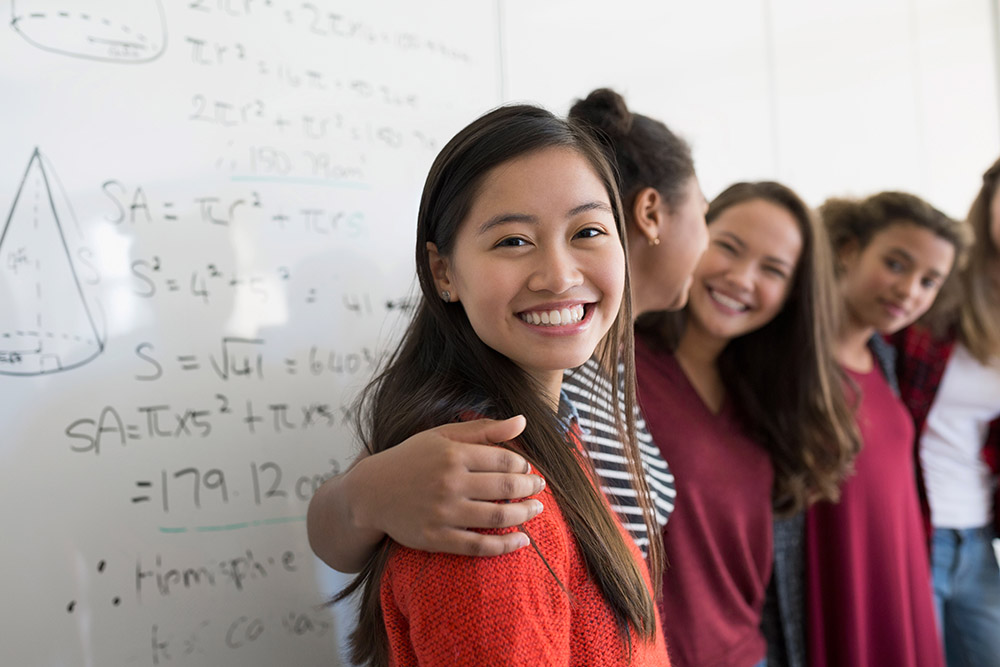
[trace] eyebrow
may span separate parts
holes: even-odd
[[[770,262],[779,264],[789,268],[794,267],[795,263],[773,255],[765,255],[764,259]],[[732,232],[724,231],[719,234],[720,237],[724,236],[729,238],[734,243],[738,245],[742,249],[746,248],[745,242],[739,237]]]
[[[486,221],[479,229],[479,234],[485,233],[490,229],[499,225],[519,222],[534,223],[538,222],[537,216],[527,214],[511,213],[503,213],[495,216]],[[567,219],[590,211],[597,210],[613,214],[613,211],[609,204],[599,201],[591,201],[572,208],[565,214]]]

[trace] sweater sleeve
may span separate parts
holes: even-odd
[[[395,665],[562,665],[570,663],[570,601],[559,582],[568,585],[571,576],[569,549],[576,548],[552,497],[542,498],[547,510],[524,525],[539,550],[530,545],[512,553],[494,557],[468,557],[417,551],[396,545],[382,581],[381,602]],[[517,528],[487,532],[506,533]]]

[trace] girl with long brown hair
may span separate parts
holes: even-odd
[[[914,195],[887,191],[862,200],[830,199],[820,209],[837,257],[838,281],[844,313],[835,343],[836,356],[851,381],[849,389],[863,446],[854,463],[854,473],[844,482],[839,503],[817,502],[806,516],[806,562],[810,664],[815,666],[872,667],[887,665],[902,667],[938,667],[944,663],[931,599],[929,561],[921,548],[922,536],[912,460],[913,427],[905,408],[893,390],[893,371],[879,363],[878,354],[885,344],[880,335],[893,334],[926,313],[966,246],[962,226]]]
[[[611,166],[587,131],[536,107],[511,105],[488,113],[459,132],[442,150],[428,174],[418,215],[416,257],[421,298],[412,322],[384,370],[362,394],[359,422],[362,441],[370,453],[382,451],[429,427],[478,417],[523,419],[523,433],[505,446],[517,451],[547,483],[537,497],[548,509],[515,529],[527,535],[533,547],[487,559],[417,551],[386,539],[345,594],[362,588],[359,624],[352,636],[353,659],[368,664],[624,664],[668,664],[647,564],[597,487],[583,450],[572,407],[561,393],[562,373],[602,351],[617,403],[619,354],[623,360],[625,405],[634,404],[631,320],[623,216]],[[631,409],[618,429],[630,467],[637,480],[648,526],[654,520],[639,467]],[[650,543],[651,563],[659,563],[659,544]]]
[[[734,184],[711,202],[708,213],[710,242],[696,269],[686,310],[640,318],[636,343],[639,399],[653,438],[675,471],[679,501],[664,534],[665,569],[661,613],[674,664],[747,667],[764,663],[769,648],[761,628],[767,587],[772,574],[772,522],[775,516],[793,515],[818,498],[836,499],[840,482],[856,450],[857,440],[841,386],[841,375],[831,355],[834,292],[830,252],[825,237],[806,205],[788,187],[772,182]],[[780,571],[781,585],[796,588],[796,570]],[[785,651],[797,655],[799,646],[787,645]],[[794,621],[797,609],[783,610]],[[785,641],[797,642],[794,628]]]
[[[375,456],[363,456],[345,473],[326,482],[310,503],[308,529],[313,550],[330,566],[343,571],[357,571],[385,534],[412,548],[482,556],[502,554],[528,545],[524,533],[474,530],[515,526],[541,512],[541,505],[528,497],[539,491],[540,477],[525,473],[525,462],[518,454],[483,445],[516,437],[520,422],[479,420],[428,429]],[[587,126],[600,140],[618,168],[625,221],[634,314],[681,307],[686,303],[691,272],[707,241],[704,214],[707,206],[696,175],[689,145],[661,122],[630,110],[619,93],[600,88],[574,104],[569,117]],[[634,416],[643,467],[658,524],[647,528],[632,472],[628,468],[615,422],[629,409],[619,400],[615,409],[608,376],[600,359],[593,359],[566,374],[563,388],[580,415],[584,443],[603,492],[644,553],[669,518],[675,500],[674,479],[638,412]]]

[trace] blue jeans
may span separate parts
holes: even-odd
[[[991,527],[958,530],[934,528],[931,559],[935,603],[949,667],[1000,667],[1000,572],[992,543],[995,535]]]

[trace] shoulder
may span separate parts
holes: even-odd
[[[533,543],[513,553],[492,557],[471,557],[422,552],[394,545],[381,581],[381,606],[393,651],[415,655],[420,664],[437,665],[499,664],[511,659],[512,650],[517,661],[526,664],[555,664],[568,655],[573,603],[568,589],[583,564],[552,495],[547,496],[545,511],[524,525]]]
[[[872,353],[875,361],[878,365],[880,370],[892,389],[894,394],[899,395],[899,389],[896,372],[896,349],[884,338],[877,333],[869,339],[868,346]]]
[[[522,585],[532,588],[551,579],[550,569],[558,575],[571,565],[575,543],[553,495],[546,489],[536,497],[545,507],[543,512],[521,526],[503,529],[478,531],[483,533],[502,534],[522,530],[530,537],[532,544],[509,554],[490,557],[461,556],[450,554],[424,552],[393,543],[386,571],[388,575],[383,583],[390,585],[395,592],[407,598],[435,589],[447,599],[459,587],[464,595],[475,590],[489,590],[499,586],[509,587],[517,584],[521,591],[525,590]]]

